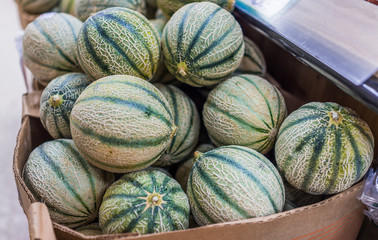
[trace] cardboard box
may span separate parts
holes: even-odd
[[[35,91],[23,96],[24,105],[22,125],[17,140],[14,156],[13,169],[18,190],[20,203],[29,220],[31,239],[70,239],[74,240],[91,239],[148,239],[183,240],[204,239],[208,240],[273,239],[356,239],[364,219],[362,211],[364,206],[356,197],[363,186],[360,182],[345,191],[323,201],[315,204],[272,215],[263,217],[210,225],[186,230],[139,236],[133,233],[114,235],[105,235],[93,237],[87,237],[62,225],[52,222],[48,215],[44,204],[36,203],[21,177],[23,167],[31,151],[37,146],[51,138],[43,128],[39,119],[39,103],[40,91]],[[285,98],[290,113],[306,102],[315,101],[333,101],[356,110],[365,121],[367,121],[373,132],[375,137],[378,136],[378,116],[373,112],[333,85],[326,79],[311,69],[299,62],[295,58],[254,30],[242,24],[244,33],[256,42],[261,48],[268,64],[268,70],[278,82],[269,77],[271,81],[278,85]]]

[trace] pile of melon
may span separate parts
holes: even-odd
[[[352,110],[330,102],[315,102],[304,105],[287,116],[285,100],[279,90],[264,78],[266,70],[264,58],[256,45],[243,36],[242,29],[232,15],[233,1],[198,2],[169,0],[133,1],[62,0],[59,5],[66,6],[73,15],[53,12],[43,14],[27,26],[23,40],[24,61],[38,82],[45,86],[40,103],[40,116],[42,124],[54,140],[43,143],[32,151],[23,171],[23,178],[30,192],[37,200],[45,203],[49,209],[52,220],[86,234],[108,234],[128,232],[143,234],[184,229],[188,227],[265,216],[323,200],[323,194],[334,194],[346,190],[363,177],[372,162],[374,143],[373,135],[367,124]],[[47,8],[59,3],[54,1],[19,0],[27,7],[39,2]],[[147,19],[157,10],[158,19]]]

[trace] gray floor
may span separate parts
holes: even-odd
[[[19,23],[17,7],[14,0],[4,0],[0,9],[0,27],[1,31],[0,38],[0,129],[0,191],[1,195],[0,200],[0,239],[29,239],[27,220],[18,202],[17,193],[12,170],[12,161],[13,153],[16,141],[16,137],[21,121],[21,95],[26,92],[19,64],[19,57],[14,40],[21,28]]]

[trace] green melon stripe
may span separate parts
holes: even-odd
[[[215,223],[215,222],[207,213],[201,206],[194,192],[192,187],[193,183],[192,177],[193,173],[193,168],[197,165],[198,161],[196,162],[195,162],[189,175],[188,182],[187,191],[190,191],[192,196],[192,200],[194,200],[189,202],[197,208],[198,208],[198,212],[197,210],[196,212],[201,214],[202,216],[202,217],[206,218],[209,223]]]
[[[222,59],[219,60],[205,65],[199,66],[194,66],[194,71],[198,72],[199,70],[203,70],[216,67],[220,65],[224,64],[229,61],[235,61],[234,57],[236,56],[242,47],[243,45],[243,41],[237,48],[236,50],[228,55]]]
[[[264,136],[264,137],[258,140],[253,141],[251,142],[241,144],[244,146],[247,146],[262,142],[266,140],[268,140],[268,136]]]
[[[330,129],[330,130],[335,132],[334,148],[335,153],[334,156],[332,163],[331,179],[330,180],[328,186],[324,192],[326,193],[331,191],[334,188],[338,178],[339,174],[341,155],[341,146],[342,148],[341,139],[341,135],[340,128],[335,126],[336,125],[332,125]]]
[[[90,167],[87,162],[71,144],[69,144],[65,141],[59,141],[63,146],[70,150],[70,151],[75,157],[78,161],[80,165],[84,170],[90,184],[93,197],[94,204],[94,208],[93,209],[97,210],[97,198],[95,182],[91,173],[89,170],[89,166]]]
[[[168,207],[172,209],[176,212],[182,214],[184,216],[186,216],[188,212],[184,207],[177,205],[175,201],[171,199],[164,200],[167,202]],[[172,198],[174,198],[173,196]]]
[[[143,112],[148,116],[152,115],[156,117],[158,119],[162,121],[166,124],[168,128],[172,128],[172,123],[161,114],[150,106],[147,106],[141,103],[135,101],[127,100],[115,97],[107,96],[92,96],[90,97],[84,98],[84,97],[77,101],[76,104],[94,101],[98,101],[108,103],[119,105],[134,109],[139,110]]]
[[[181,187],[182,186],[179,186],[175,187],[168,189],[169,190],[165,193],[170,196],[171,195],[175,195],[173,194],[179,193],[183,191]],[[165,186],[164,184],[163,186]]]
[[[107,64],[106,65],[98,55],[97,57],[96,51],[93,47],[89,39],[88,34],[89,36],[88,30],[88,26],[92,20],[93,19],[88,19],[88,22],[84,23],[82,28],[84,40],[84,44],[86,49],[86,52],[90,54],[94,61],[93,62],[97,63],[101,70],[105,75],[112,75],[112,73],[109,68]],[[91,72],[92,71],[85,71],[87,74]],[[89,59],[91,57],[85,57],[85,59]],[[80,64],[83,65],[84,67],[84,64]]]
[[[354,158],[356,169],[356,174],[355,181],[357,181],[360,179],[362,172],[363,169],[361,169],[363,165],[362,158],[359,150],[355,140],[350,131],[347,127],[340,124],[339,127],[341,126],[344,131],[346,134],[352,147],[354,154]]]
[[[272,140],[273,139],[269,139],[268,137],[268,140],[260,146],[257,150],[259,152],[263,151],[268,145],[269,147],[269,145]]]
[[[159,207],[155,206],[156,207],[151,207],[151,209],[153,216],[148,218],[147,231],[147,233],[153,233],[154,231],[155,221],[156,221],[158,210],[159,212]]]
[[[243,218],[247,218],[251,217],[246,210],[236,204],[232,199],[228,197],[227,193],[223,191],[223,189],[217,185],[211,177],[202,169],[200,165],[197,168],[200,178],[206,185],[206,186],[212,190],[217,197],[217,199],[228,205],[233,209],[239,213]]]
[[[149,95],[150,95],[157,101],[162,105],[172,119],[173,117],[171,111],[167,104],[162,100],[162,98],[152,91],[147,88],[146,88],[139,84],[126,81],[122,81],[112,80],[113,81],[99,82],[94,83],[96,84],[91,85],[91,88],[93,88],[99,85],[107,85],[116,83],[121,84],[122,84],[134,87],[145,92]]]
[[[56,163],[52,161],[44,151],[42,145],[42,147],[38,149],[39,154],[44,161],[51,169],[56,175],[60,181],[64,184],[73,197],[77,199],[83,206],[88,212],[88,214],[91,214],[92,211],[90,210],[81,197],[76,191],[68,182],[65,175],[63,173],[61,169]]]
[[[258,132],[265,133],[269,133],[269,131],[268,130],[257,127],[234,115],[233,115],[228,111],[222,109],[218,107],[215,103],[208,101],[208,107],[210,107],[214,109],[216,111],[218,111],[223,114],[229,118],[242,124]]]
[[[278,183],[281,183],[282,182],[282,178],[279,175],[276,168],[273,165],[273,164],[264,157],[259,156],[253,152],[248,150],[243,149],[245,148],[235,147],[227,147],[230,148],[236,149],[238,150],[246,153],[256,158],[265,163],[266,163],[265,166],[267,166],[274,175]],[[283,194],[283,199],[284,197],[284,193],[285,191],[282,185],[280,184],[279,184],[280,186],[281,191]]]
[[[356,122],[349,121],[345,121],[344,119],[343,124],[345,124],[348,128],[353,127],[359,130],[360,133],[367,139],[371,146],[374,146],[374,139],[372,139],[370,135],[367,134],[365,130],[361,127],[361,125],[354,123]]]
[[[274,119],[271,108],[270,104],[266,97],[261,91],[254,81],[251,80],[244,76],[238,76],[254,86],[256,89],[264,99],[265,102],[268,108],[271,120],[272,125],[273,129],[275,126]]]
[[[215,47],[219,46],[228,35],[234,30],[236,25],[232,25],[229,29],[222,34],[219,38],[212,42],[209,46],[196,56],[194,58],[188,57],[188,61],[193,63],[198,61],[199,60],[203,57],[210,53]]]
[[[63,58],[69,63],[73,65],[76,65],[75,61],[71,60],[68,55],[66,55],[60,47],[60,45],[55,43],[51,37],[47,34],[46,33],[45,29],[41,28],[43,27],[39,25],[39,21],[35,21],[33,22],[36,28],[40,33],[52,46],[59,54],[59,55]]]
[[[142,203],[146,201],[142,199],[139,199],[133,202],[133,206],[127,208],[114,215],[103,224],[102,229],[104,229],[104,230],[111,224],[117,221],[118,220],[123,218],[129,214],[137,210],[139,210],[140,211],[136,214],[138,215],[142,212],[144,208],[139,208],[139,209],[134,206]],[[105,204],[106,206],[106,203],[104,200],[102,204]]]
[[[61,14],[58,15],[61,16],[66,23],[69,27],[74,38],[75,42],[77,42],[77,34],[76,34],[74,29],[72,25],[68,19],[67,19],[65,15]],[[70,5],[72,5],[72,2],[74,1],[70,1]]]
[[[193,48],[202,34],[204,30],[208,25],[209,23],[213,18],[222,8],[218,6],[217,7],[210,15],[209,14],[203,23],[201,25],[196,34],[192,39],[187,49],[186,50],[184,58],[186,60],[193,49]],[[197,5],[193,4],[192,7]]]
[[[168,33],[167,33],[168,31],[166,30],[162,33],[164,33],[164,38],[166,47],[168,51],[168,52],[173,60],[174,61],[178,62],[175,58],[173,54],[170,46],[168,40]],[[166,61],[166,57],[164,61],[165,63]],[[172,64],[171,64],[172,66],[174,65]]]
[[[171,228],[171,230],[178,230],[179,228],[179,227],[176,222],[175,220],[174,222],[170,212],[168,211],[161,211],[165,216],[166,217]]]
[[[129,57],[123,50],[120,45],[119,45],[107,34],[106,30],[101,27],[99,23],[94,19],[96,18],[93,18],[89,21],[91,22],[102,39],[103,39],[113,47],[123,58],[132,69],[141,76],[145,79],[149,79],[149,77],[143,73]]]
[[[115,199],[122,199],[127,200],[132,199],[136,199],[140,197],[145,197],[141,195],[137,195],[127,194],[120,193],[118,194],[112,194],[106,197],[104,197],[102,201],[105,201]]]
[[[58,124],[58,119],[57,121],[58,116],[56,114],[52,114],[54,115],[52,116],[54,121],[54,125],[56,126],[56,130],[59,136],[58,137],[58,138],[62,138],[63,136],[63,134],[61,130],[60,129],[60,124]],[[67,124],[67,123],[68,122],[64,123]]]
[[[30,183],[33,182],[29,179],[29,175],[25,175],[27,176],[24,176],[24,180],[29,190],[36,199],[37,201],[42,202],[50,209],[54,210],[55,211],[60,214],[72,217],[80,218],[83,217],[87,218],[87,213],[79,209],[78,209],[74,206],[73,206],[68,202],[63,199],[61,199],[67,206],[72,208],[79,212],[85,214],[83,215],[75,215],[68,213],[67,213],[62,210],[58,209],[54,206],[40,198],[39,194],[36,193],[32,184]]]
[[[229,166],[235,169],[239,172],[247,176],[250,180],[254,182],[261,192],[263,192],[271,204],[276,213],[279,210],[276,204],[273,200],[271,195],[267,188],[263,185],[262,186],[261,182],[254,176],[255,175],[242,165],[236,162],[232,159],[223,155],[211,152],[206,152],[206,157],[214,158],[218,161],[228,165]],[[228,200],[233,204],[231,200]]]
[[[149,189],[151,190],[148,192],[151,192],[155,191],[155,188],[157,184],[156,181],[155,173],[151,172],[148,173],[148,174],[151,180],[151,183],[153,183],[149,185],[146,187],[150,187]]]
[[[294,152],[296,153],[301,151],[303,148],[311,139],[316,137],[317,133],[322,127],[317,128],[313,129],[310,133],[306,133],[306,134],[296,147],[294,148]],[[283,163],[281,164],[285,167],[282,169],[288,169],[292,159],[292,158],[291,154],[288,158],[284,159]]]
[[[340,109],[340,108],[334,105],[329,102],[324,102],[324,105],[328,107],[328,109],[326,110],[330,111],[334,110],[335,111],[339,111]]]
[[[156,42],[157,43],[159,44],[160,42],[160,38],[157,34],[155,30],[154,32],[154,27],[152,25],[143,15],[138,13],[138,15],[134,10],[126,8],[120,8],[116,10],[126,12],[132,15],[142,21],[145,25],[150,26],[152,32]]]
[[[307,177],[304,178],[301,189],[308,189],[309,183],[310,185],[312,181],[316,175],[315,173],[316,173],[319,167],[319,157],[321,154],[323,150],[325,144],[326,136],[326,127],[323,127],[319,129],[320,131],[315,134],[314,135],[314,141],[313,152],[309,161],[309,164],[307,168],[306,175]]]
[[[190,116],[190,120],[189,127],[186,132],[180,143],[177,146],[171,153],[172,154],[176,156],[177,156],[183,152],[187,150],[187,149],[192,147],[190,144],[187,148],[183,149],[177,153],[178,150],[186,143],[187,143],[186,141],[189,135],[192,131],[193,124],[194,120],[194,107],[192,102],[190,102],[190,111],[191,109]],[[176,125],[179,126],[181,125]]]
[[[61,110],[61,114],[60,116],[63,121],[64,121],[66,126],[70,126],[70,122],[69,119],[66,114],[70,113],[69,112],[67,108],[63,103],[61,106],[62,108],[59,110]],[[62,109],[63,107],[66,111],[64,113],[63,109]],[[55,114],[54,116],[56,116]]]
[[[151,206],[150,208],[148,208],[148,209],[141,213],[139,211],[138,216],[138,217],[132,220],[123,232],[130,232],[135,229],[135,228],[140,221],[144,218],[146,218],[148,219],[151,214],[152,210]],[[141,210],[143,211],[143,209]]]
[[[305,105],[299,108],[301,109],[305,109],[312,110],[316,112],[316,114],[322,113],[326,113],[324,112],[328,111],[328,109],[322,108],[318,106],[309,105]]]
[[[41,58],[33,58],[32,56],[28,56],[28,57],[33,63],[41,66],[47,68],[52,69],[57,71],[66,72],[72,72],[72,70],[70,69],[63,68],[59,66],[60,67],[56,66],[47,64],[40,62]]]
[[[135,30],[133,26],[127,23],[127,22],[120,18],[116,16],[109,14],[105,14],[101,13],[97,16],[99,17],[103,16],[102,17],[106,18],[107,21],[110,20],[114,21],[120,25],[125,28],[140,42],[141,42],[146,51],[148,52],[149,56],[149,60],[152,66],[151,71],[151,77],[154,73],[154,71],[156,68],[153,58],[153,54],[151,51],[151,50],[145,40],[147,38],[140,33]],[[124,52],[121,48],[122,53],[124,53]]]
[[[182,54],[182,41],[184,29],[183,29],[188,17],[189,13],[191,10],[195,5],[193,4],[185,11],[184,15],[181,20],[178,28],[177,39],[177,47],[176,45],[177,51],[177,56],[176,61],[179,62],[183,61],[187,58],[185,56],[183,59]]]
[[[166,191],[164,191],[164,189],[168,183],[171,179],[170,177],[165,177],[163,183],[161,184],[159,192],[166,193]]]
[[[277,98],[278,104],[277,117],[275,126],[276,126],[278,130],[279,127],[279,123],[281,116],[281,100],[280,96],[276,87],[272,85],[272,86]]]
[[[64,87],[78,75],[74,74],[76,75],[73,74],[68,75],[70,76],[64,76],[64,80],[62,81],[61,82],[57,88],[57,90],[52,92],[51,91],[51,95],[60,94],[61,96],[62,88]]]
[[[301,123],[312,120],[318,120],[323,118],[323,116],[315,115],[311,115],[297,120],[291,120],[284,126],[282,125],[279,132],[278,137],[282,135],[285,131],[294,126]]]
[[[274,127],[274,123],[272,126],[272,127],[268,125],[260,115],[250,106],[248,102],[245,105],[245,100],[236,95],[230,93],[224,89],[220,88],[222,89],[217,90],[223,92],[228,96],[231,97],[238,101],[239,103],[243,103],[243,106],[247,107],[255,116],[259,118],[264,125],[270,130]],[[240,87],[238,84],[234,84],[239,87],[243,92],[244,94],[244,88]],[[249,96],[251,98],[255,96]]]
[[[130,177],[126,175],[125,175],[119,180],[127,184],[131,184],[133,186],[138,189],[141,189],[146,192],[147,191],[149,190],[145,188],[145,186],[135,179]]]
[[[170,87],[171,86],[167,86],[166,88],[168,91],[169,97],[172,101],[172,105],[174,112],[173,111],[174,117],[174,121],[175,125],[181,127],[181,123],[179,121],[179,114],[177,106],[177,100],[175,95],[173,91]],[[173,147],[175,143],[177,138],[177,133],[173,138],[169,147],[166,151],[167,153],[171,153]],[[167,97],[166,97],[167,99],[169,98]]]

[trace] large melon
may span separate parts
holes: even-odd
[[[245,47],[244,55],[241,63],[238,68],[234,73],[234,75],[247,74],[251,74],[260,76],[264,76],[266,72],[266,65],[265,60],[262,54],[260,49],[258,47],[253,41],[246,37],[244,37],[244,41]]]
[[[53,8],[54,6],[58,4],[59,0],[16,0],[19,4],[21,8],[22,9],[27,12],[29,13],[38,14],[42,13],[47,12]]]
[[[267,153],[274,145],[277,133],[280,126],[286,116],[286,105],[283,97],[277,88],[264,79],[257,76],[249,75],[240,75],[231,78],[220,84],[214,89],[210,93],[204,105],[203,114],[204,124],[213,143],[218,146],[227,145],[242,145],[254,149],[263,154]]]
[[[116,75],[103,78],[92,83],[82,93],[75,104],[71,113],[71,131],[73,140],[84,157],[95,166],[113,172],[128,172],[146,168],[159,159],[169,145],[177,129],[168,103],[160,91],[150,83],[137,77]]]
[[[23,39],[23,55],[25,64],[30,70],[34,76],[42,85],[46,86],[48,82],[57,77],[66,73],[73,72],[80,72],[81,70],[78,64],[76,48],[76,42],[77,36],[82,25],[82,22],[69,14],[61,13],[44,13],[32,22],[26,27]]]
[[[174,123],[178,128],[175,136],[174,136],[170,145],[160,159],[153,164],[157,166],[169,166],[185,159],[193,150],[197,144],[199,138],[200,128],[200,117],[194,102],[183,92],[175,86],[171,85],[156,84],[155,86],[162,92],[168,102],[173,114]]]
[[[86,20],[79,34],[78,41],[78,48],[80,65],[86,73],[96,79],[110,75],[132,75],[146,80],[150,80],[156,71],[160,55],[160,40],[156,31],[149,21],[142,14],[130,9],[116,7],[118,8],[109,8],[95,14]]]
[[[201,225],[206,225],[210,224],[263,216],[270,215],[282,211],[284,205],[285,199],[284,189],[282,180],[277,170],[270,161],[261,154],[249,148],[240,146],[233,145],[214,149],[202,154],[196,151],[195,161],[188,180],[187,192],[192,212],[197,223]]]
[[[189,177],[190,172],[194,164],[194,156],[192,156],[180,165],[177,170],[175,176],[175,178],[181,186],[186,193],[188,179]],[[202,144],[196,148],[195,151],[201,152],[203,153],[208,151],[214,148],[215,147],[211,144]]]
[[[205,0],[179,0],[181,1],[175,0],[157,0],[157,4],[164,14],[168,17],[172,16],[175,12],[185,5],[190,3],[197,2],[202,2]],[[212,2],[229,11],[232,12],[234,8],[235,0],[207,0],[207,2]]]
[[[91,79],[87,75],[80,73],[68,73],[52,80],[43,91],[40,100],[40,118],[44,127],[54,139],[63,138],[71,138],[70,125],[69,119],[74,104],[77,99],[83,90],[91,83]]]
[[[244,52],[244,46],[243,35],[240,26],[233,16],[227,11],[213,3],[206,2],[187,4],[175,13],[165,27],[162,38],[162,48],[166,65],[168,69],[178,80],[190,85],[199,87],[216,84],[232,74],[238,67],[242,59]]]
[[[188,228],[189,222],[189,206],[188,199],[178,183],[174,179],[169,177],[165,174],[155,170],[144,170],[137,172],[126,174],[119,180],[112,184],[106,192],[101,205],[99,213],[100,225],[104,233],[136,232],[142,234],[173,231]]]
[[[304,105],[289,115],[283,123],[279,131],[275,148],[275,155],[278,166],[283,175],[290,184],[296,188],[311,194],[334,194],[345,190],[361,179],[368,169],[372,162],[374,145],[374,139],[371,131],[369,127],[353,110],[341,106],[335,103],[325,102],[327,103],[313,102]]]
[[[108,8],[115,7],[121,7],[131,9],[136,11],[144,15],[146,14],[146,5],[145,0],[75,0],[74,11],[74,15],[83,21],[84,21],[91,16],[90,15],[106,9]]]
[[[71,227],[83,225],[92,221],[98,216],[98,209],[101,203],[103,194],[108,187],[114,180],[114,176],[89,164],[78,152],[72,140],[64,139],[60,139],[44,143],[32,151],[25,165],[22,176],[26,185],[37,201],[43,202],[47,205],[52,221]]]

